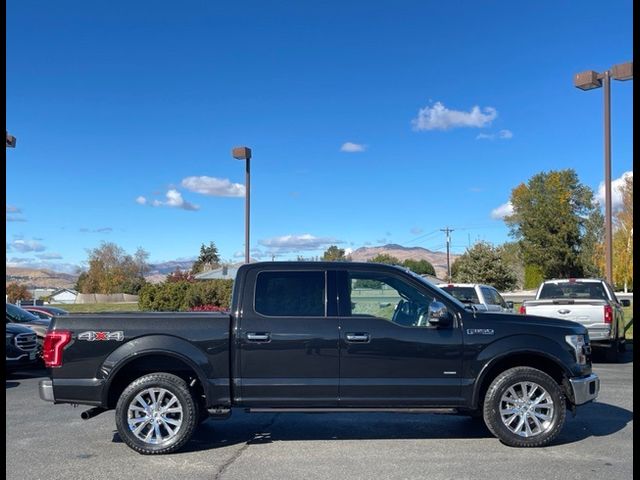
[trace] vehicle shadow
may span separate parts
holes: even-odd
[[[6,388],[7,389],[16,387],[20,385],[20,382],[8,381],[5,382]]]
[[[177,454],[215,449],[240,444],[250,445],[284,441],[324,440],[333,441],[337,440],[440,439],[476,439],[493,438],[482,420],[453,415],[388,413],[349,413],[311,414],[296,413],[250,414],[238,411],[227,421],[208,420],[200,426],[189,443]],[[577,442],[589,437],[610,435],[624,428],[633,419],[633,413],[625,409],[608,404],[594,403],[581,408],[578,416],[574,420],[570,413],[562,433],[552,445],[559,445]],[[114,432],[113,442],[123,442],[116,431]]]
[[[42,368],[30,370],[23,370],[12,372],[6,374],[7,378],[11,378],[13,380],[20,380],[38,378],[43,377],[47,377],[48,373],[46,369]]]
[[[613,363],[607,360],[607,353],[606,348],[602,348],[594,347],[592,351],[592,363]],[[614,363],[622,364],[633,363],[633,342],[627,340],[626,351],[620,355],[619,361]]]

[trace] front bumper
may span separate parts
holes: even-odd
[[[569,380],[573,393],[573,400],[575,405],[580,405],[594,400],[598,395],[600,387],[600,378],[595,374],[591,374],[584,377],[570,378]]]
[[[39,394],[41,399],[45,401],[51,402],[55,402],[55,398],[54,396],[53,389],[52,380],[41,380],[39,383]]]

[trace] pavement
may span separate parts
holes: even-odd
[[[163,456],[142,456],[128,449],[116,432],[113,410],[86,421],[79,419],[84,407],[49,404],[38,399],[37,382],[46,375],[45,371],[18,372],[6,378],[6,479],[166,479],[343,479],[508,479],[631,479],[633,475],[633,377],[632,353],[627,353],[621,364],[594,363],[594,371],[601,377],[601,393],[596,402],[580,407],[575,418],[568,413],[564,430],[551,446],[535,449],[510,448],[502,444],[489,433],[481,422],[463,417],[429,414],[356,413],[346,414],[248,414],[237,410],[227,421],[207,420],[182,452]]]

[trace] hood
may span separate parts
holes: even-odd
[[[13,323],[7,323],[6,326],[6,333],[14,334],[15,335],[25,333],[35,333],[33,330],[21,324]]]
[[[506,313],[484,312],[477,312],[478,317],[483,316],[490,316],[492,321],[509,323],[514,325],[520,325],[528,329],[538,327],[543,331],[551,329],[557,329],[557,331],[564,331],[566,334],[587,335],[587,328],[583,325],[579,323],[567,320],[563,320],[554,318],[531,315],[526,315]]]

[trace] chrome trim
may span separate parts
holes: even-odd
[[[55,399],[53,389],[52,380],[41,380],[39,383],[39,394],[41,399],[45,401],[51,402],[55,402]]]
[[[19,349],[26,352],[30,352],[36,349],[38,344],[37,337],[35,333],[20,333],[15,336],[14,341],[14,345]]]
[[[600,389],[600,378],[595,374],[591,374],[585,377],[573,378],[568,379],[572,387],[574,404],[579,405],[592,401],[597,397]],[[594,392],[590,394],[590,387],[595,382]]]

